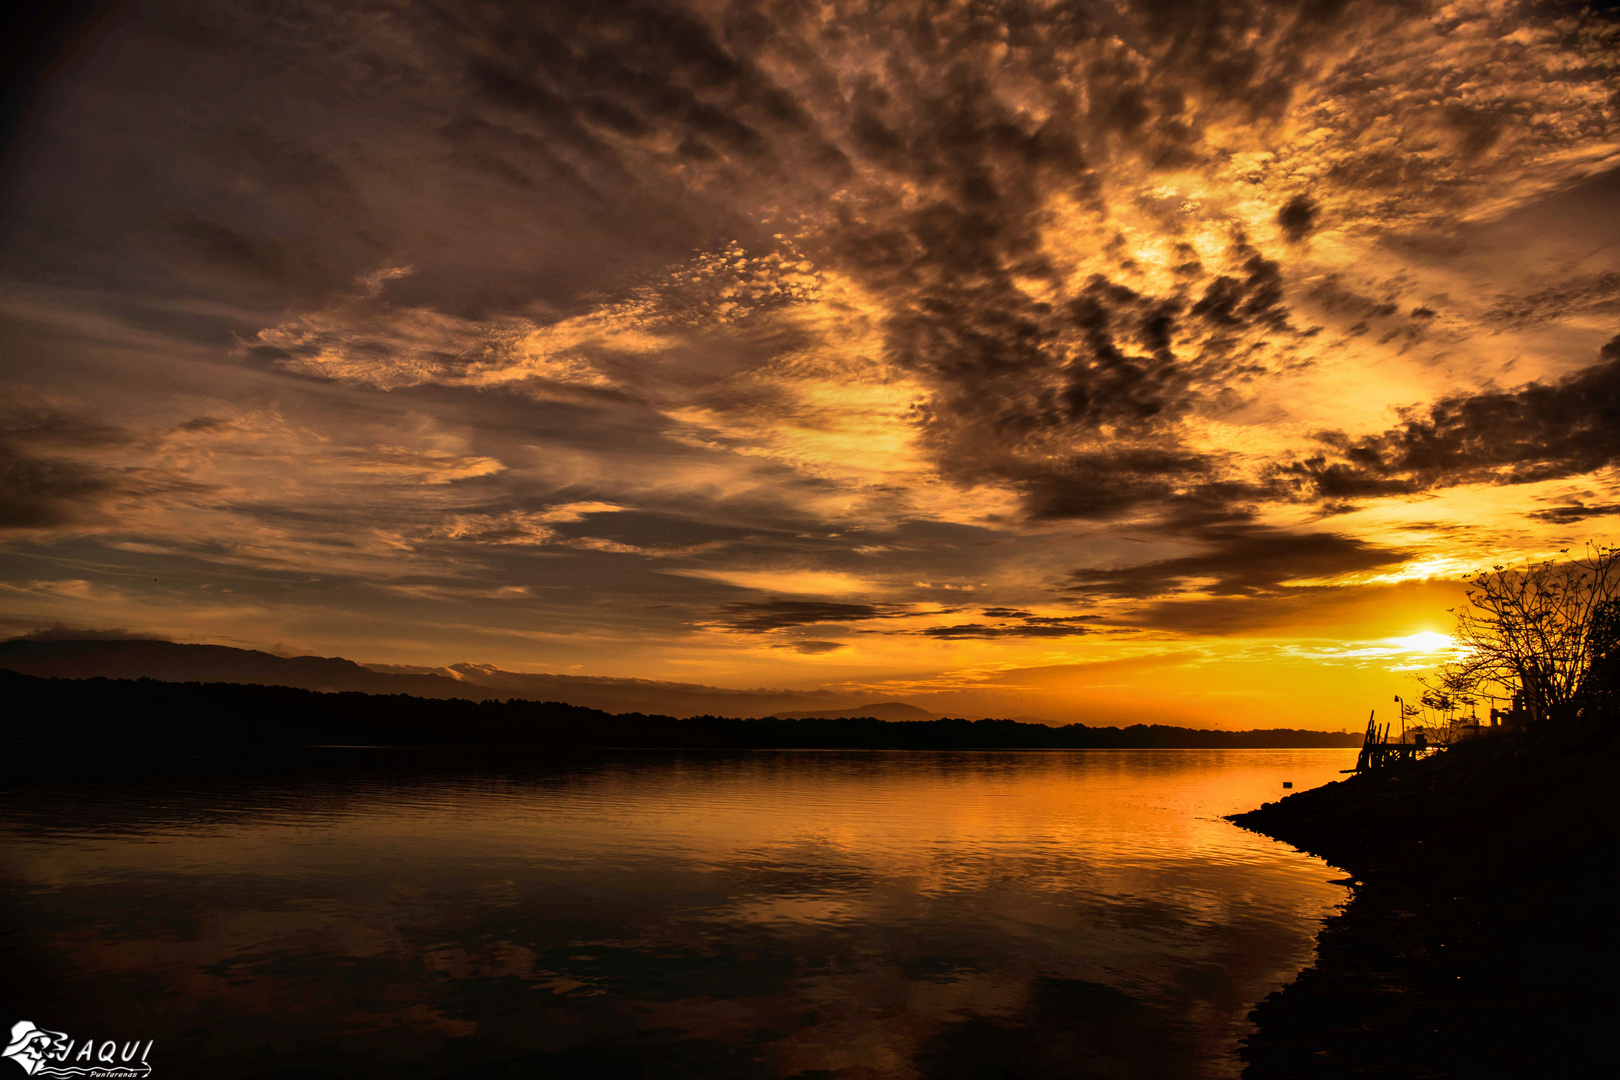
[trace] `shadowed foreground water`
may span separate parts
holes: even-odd
[[[1327,865],[1218,818],[1337,776],[1354,750],[630,754],[432,759],[401,751],[327,751],[255,776],[9,780],[0,817],[0,905],[5,1026],[20,1018],[66,1033],[154,1041],[152,1077],[346,1076],[959,1077],[1235,1077],[1246,1012],[1308,962],[1320,919],[1345,897]]]

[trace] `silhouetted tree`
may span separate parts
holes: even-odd
[[[1569,720],[1584,715],[1614,715],[1617,676],[1620,672],[1620,548],[1589,543],[1582,553],[1511,569],[1500,565],[1469,580],[1468,606],[1456,611],[1459,657],[1425,682],[1425,701],[1461,702],[1496,689],[1520,698],[1531,723]]]
[[[1593,616],[1589,640],[1592,662],[1586,682],[1587,706],[1593,713],[1612,722],[1620,719],[1620,600],[1608,600],[1598,606]]]

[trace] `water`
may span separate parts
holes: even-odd
[[[1218,817],[1335,778],[1354,750],[633,754],[431,760],[397,751],[333,751],[252,776],[10,781],[0,815],[0,926],[6,1027],[20,1018],[75,1036],[153,1040],[153,1077],[343,1076],[706,1077],[1232,1077],[1249,1008],[1308,963],[1319,922],[1345,895],[1325,863],[1233,827]]]

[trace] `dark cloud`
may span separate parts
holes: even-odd
[[[213,271],[237,272],[278,282],[289,273],[287,253],[277,241],[268,238],[254,237],[223,224],[188,215],[172,224],[173,233],[179,242]]]
[[[1401,282],[1387,283],[1378,295],[1368,295],[1364,289],[1348,285],[1339,274],[1329,274],[1309,288],[1307,296],[1313,308],[1321,313],[1336,315],[1344,322],[1355,320],[1363,324],[1384,324],[1398,317],[1400,309]]]
[[[1150,295],[1096,273],[1063,304],[1033,302],[1010,281],[1023,271],[1013,258],[998,256],[980,272],[969,269],[978,257],[952,248],[918,256],[938,284],[907,298],[907,307],[889,325],[894,358],[932,383],[936,393],[919,414],[925,436],[948,471],[968,479],[1013,483],[1028,492],[1030,513],[1038,517],[1108,517],[1217,478],[1210,462],[1178,448],[1180,423],[1231,387],[1266,374],[1267,367],[1252,352],[1256,334],[1294,334],[1283,298],[1281,266],[1241,245],[1230,251],[1230,272],[1205,276],[1198,288],[1171,295]]]
[[[15,391],[0,407],[0,528],[49,528],[81,521],[93,515],[107,498],[127,486],[127,477],[88,456],[129,445],[136,437],[122,428],[90,420],[78,413],[57,406],[33,394]]]
[[[799,640],[781,643],[773,647],[787,649],[801,654],[810,655],[822,655],[848,647],[846,643],[826,640]]]
[[[1323,578],[1394,565],[1409,557],[1408,551],[1376,547],[1355,538],[1324,532],[1301,533],[1255,529],[1208,529],[1201,538],[1210,548],[1201,554],[1116,568],[1076,570],[1070,573],[1068,591],[1088,596],[1142,599],[1166,596],[1196,588],[1215,596],[1258,596],[1278,592],[1288,580]]]
[[[1027,468],[1022,484],[1031,514],[1037,518],[1107,518],[1146,504],[1158,504],[1170,498],[1179,487],[1207,479],[1215,464],[1202,454],[1173,448],[1127,448],[1075,454],[1062,461]]]
[[[880,605],[774,599],[766,601],[743,601],[725,605],[716,624],[727,630],[758,633],[803,626],[891,618],[906,614],[889,606]]]
[[[35,457],[0,442],[0,528],[45,528],[64,525],[81,520],[95,509],[115,488],[114,482],[102,469],[67,460]]]
[[[1581,314],[1611,313],[1620,310],[1620,271],[1603,271],[1570,277],[1523,292],[1500,295],[1484,315],[1487,322],[1504,328],[1523,329]]]
[[[1278,211],[1277,222],[1288,241],[1299,242],[1312,233],[1317,227],[1319,209],[1316,203],[1308,196],[1301,194],[1293,197]]]
[[[1099,628],[1085,625],[1086,621],[1096,619],[1090,614],[1080,614],[1053,616],[1043,616],[1019,609],[993,607],[981,609],[985,617],[998,620],[995,624],[979,622],[922,628],[903,632],[939,639],[1052,638],[1079,636],[1099,632]]]
[[[1157,447],[1121,448],[1076,454],[1054,462],[1022,467],[1015,475],[1015,483],[1023,490],[1029,515],[1036,519],[1108,519],[1147,507],[1160,511],[1169,526],[1184,528],[1239,522],[1253,518],[1257,501],[1275,497],[1269,486],[1225,479],[1220,459],[1182,447],[1168,437]]]
[[[122,433],[111,435],[91,425],[87,443],[75,443],[70,433],[56,432],[29,441],[26,433],[10,438],[0,430],[0,529],[49,529],[83,524],[104,519],[109,507],[122,497],[159,499],[204,490],[204,486],[175,475],[143,465],[112,466],[81,454],[73,457],[60,450],[104,449],[126,441]]]
[[[1445,397],[1426,408],[1411,410],[1403,425],[1377,435],[1353,439],[1337,431],[1323,434],[1324,453],[1276,467],[1276,479],[1305,494],[1330,499],[1413,493],[1439,487],[1478,482],[1517,484],[1581,474],[1604,468],[1620,458],[1620,339],[1620,335],[1601,348],[1602,362],[1551,383],[1536,382],[1515,389]]]
[[[0,405],[0,439],[10,442],[52,447],[64,450],[94,450],[128,445],[137,437],[125,428],[87,418],[79,411],[61,406],[33,392],[12,387]]]
[[[1620,504],[1587,504],[1576,502],[1529,513],[1530,518],[1557,524],[1571,524],[1588,518],[1615,515],[1620,514]]]
[[[1051,638],[1079,636],[1097,632],[1096,628],[1064,622],[1060,619],[1042,622],[1002,623],[995,624],[975,623],[923,628],[914,632],[919,635],[939,639]]]

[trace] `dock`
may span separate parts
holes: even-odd
[[[1381,727],[1375,722],[1375,711],[1370,714],[1363,742],[1354,767],[1340,772],[1358,774],[1373,771],[1398,762],[1414,760],[1438,749],[1437,745],[1430,742],[1424,733],[1419,732],[1415,741],[1390,742],[1390,724],[1385,724]]]

